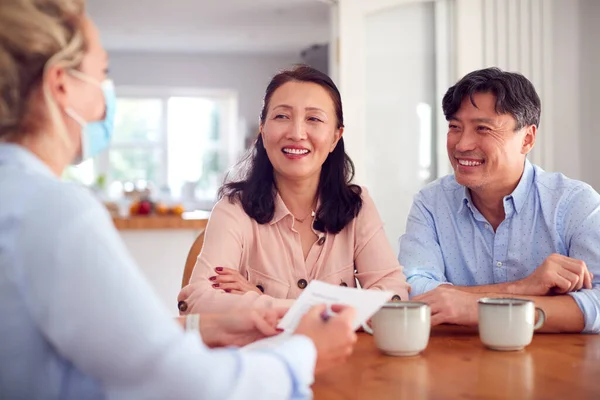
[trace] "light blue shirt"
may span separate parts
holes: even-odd
[[[548,173],[526,161],[523,175],[515,191],[503,199],[505,214],[505,219],[495,231],[473,204],[468,189],[458,184],[452,175],[440,179],[421,190],[415,197],[407,222],[406,233],[400,238],[399,261],[404,266],[408,281],[412,286],[411,297],[431,290],[444,283],[465,286],[487,285],[514,281],[527,277],[553,252],[583,261],[594,275],[593,288],[570,293],[584,314],[585,322],[584,332],[600,333],[600,195],[585,183],[567,178],[560,173]]]
[[[195,333],[185,333],[175,321],[137,268],[120,239],[105,208],[83,187],[62,182],[33,154],[16,145],[0,144],[0,399],[233,399],[310,398],[316,357],[315,345],[305,336],[295,336],[275,349],[247,351],[233,349],[209,350]]]

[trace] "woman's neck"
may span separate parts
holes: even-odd
[[[65,169],[69,165],[68,161],[69,157],[66,153],[66,146],[58,144],[56,139],[42,132],[32,134],[24,135],[22,139],[15,141],[15,143],[25,148],[31,152],[43,162],[57,177],[61,177]]]
[[[307,215],[309,215],[316,205],[317,194],[319,181],[317,176],[317,179],[291,180],[279,177],[276,177],[276,183],[279,194],[289,211],[297,218],[303,218]]]

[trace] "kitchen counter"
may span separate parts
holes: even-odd
[[[205,211],[194,211],[192,212],[184,212],[182,216],[172,215],[144,215],[132,216],[124,218],[117,217],[113,217],[113,221],[117,229],[122,231],[125,230],[196,230],[205,229],[211,212]]]

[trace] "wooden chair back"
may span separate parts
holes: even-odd
[[[185,264],[182,280],[182,288],[188,285],[195,265],[198,257],[202,249],[204,241],[204,231],[203,229],[192,245],[188,254]]]

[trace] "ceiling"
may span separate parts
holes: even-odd
[[[113,51],[206,53],[297,53],[311,45],[326,43],[329,39],[329,1],[317,0],[87,0],[88,13],[99,27],[105,47]]]

